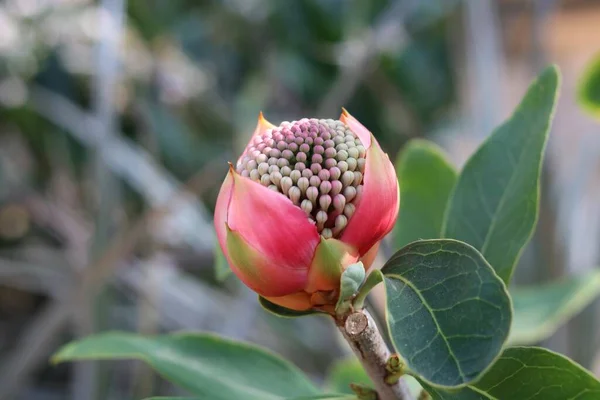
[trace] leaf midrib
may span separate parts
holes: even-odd
[[[448,350],[451,357],[455,363],[459,373],[464,383],[466,378],[461,368],[458,360],[445,336],[445,334],[441,328],[432,308],[430,306],[421,293],[413,284],[401,275],[393,274],[389,274],[388,277],[393,277],[399,280],[412,289],[417,295],[421,300],[424,306],[430,314],[436,326],[437,330],[442,338]],[[392,339],[395,343],[395,341],[392,334]]]

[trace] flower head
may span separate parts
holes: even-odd
[[[215,214],[215,224],[220,244],[234,272],[251,288],[274,303],[297,310],[329,307],[336,302],[341,273],[346,267],[360,259],[369,268],[380,240],[391,230],[397,216],[399,201],[397,181],[391,162],[367,129],[344,110],[339,120],[307,118],[274,126],[265,120],[261,114],[254,134],[235,167],[231,167],[218,198]]]

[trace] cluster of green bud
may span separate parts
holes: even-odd
[[[283,122],[277,127],[267,130],[262,136],[256,136],[246,149],[236,167],[238,173],[286,196],[306,213],[309,220],[316,225],[318,232],[325,238],[338,237],[347,225],[355,210],[355,205],[360,197],[363,189],[363,177],[366,160],[366,150],[357,135],[340,121],[328,119],[305,119],[297,121]]]

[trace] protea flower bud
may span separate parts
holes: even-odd
[[[399,189],[393,165],[370,132],[344,109],[339,120],[323,119],[303,119],[274,126],[264,119],[262,112],[253,136],[235,166],[231,165],[218,197],[214,219],[219,242],[235,274],[250,288],[273,303],[295,310],[319,309],[330,311],[337,300],[340,277],[346,267],[360,260],[369,269],[376,254],[380,241],[392,228],[397,217],[399,205]]]

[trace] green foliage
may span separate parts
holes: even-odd
[[[566,321],[578,313],[595,299],[600,293],[600,271],[592,271],[581,276],[566,279],[548,284],[537,286],[518,288],[511,290],[514,308],[513,324],[509,338],[509,343],[516,344],[532,344],[547,338],[552,334]]]
[[[442,236],[467,242],[479,250],[503,280],[509,282],[515,265],[524,247],[531,237],[537,220],[539,204],[539,186],[542,160],[559,85],[559,73],[556,67],[549,67],[533,83],[514,114],[489,137],[468,161],[460,175],[449,204]]]
[[[586,112],[600,120],[600,54],[599,52],[589,65],[579,81],[578,86],[577,98],[579,103]]]
[[[177,334],[153,337],[147,337],[126,333],[108,333],[94,336],[66,345],[53,358],[53,362],[83,360],[118,359],[137,359],[146,362],[164,377],[197,395],[214,400],[228,400],[236,398],[263,400],[275,400],[302,395],[306,396],[319,394],[319,390],[292,364],[263,349],[248,344],[235,342],[207,334]]]
[[[415,240],[424,239],[432,239],[440,237],[444,214],[449,197],[456,181],[457,173],[454,167],[450,163],[441,149],[433,143],[423,140],[413,140],[408,142],[398,157],[395,164],[400,188],[401,207],[394,231],[394,241],[396,248],[400,248]]]
[[[493,367],[476,383],[454,392],[446,392],[430,387],[426,388],[435,400],[502,400],[506,399],[555,400],[575,399],[580,400],[592,400],[600,398],[600,382],[586,370],[566,357],[545,349],[533,347],[513,347],[505,350]]]
[[[476,379],[496,358],[508,336],[511,320],[511,304],[505,286],[479,252],[471,246],[454,240],[440,239],[414,242],[396,253],[383,267],[387,297],[387,321],[393,344],[411,372],[431,384],[449,387],[463,385]]]

